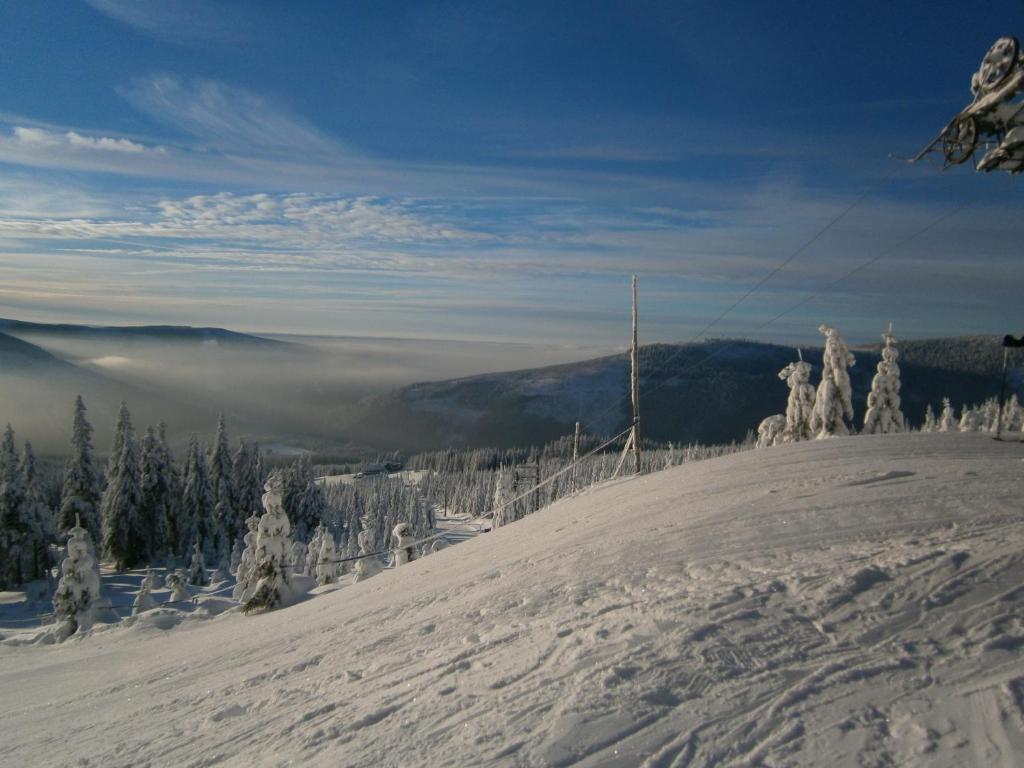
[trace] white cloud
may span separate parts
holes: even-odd
[[[122,138],[117,139],[109,137],[91,137],[83,136],[74,131],[70,131],[65,134],[65,138],[71,146],[92,149],[109,151],[139,153],[147,151],[146,147],[141,144]]]
[[[125,138],[116,138],[104,136],[86,136],[75,131],[59,132],[36,127],[12,126],[11,133],[13,142],[23,146],[30,150],[37,150],[43,148],[71,148],[91,151],[125,153],[143,153],[147,152],[164,153],[163,147],[149,147]]]

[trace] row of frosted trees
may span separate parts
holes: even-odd
[[[757,447],[850,434],[853,417],[852,390],[847,368],[855,364],[855,358],[834,328],[823,324],[818,330],[826,336],[821,381],[816,389],[810,383],[811,365],[801,359],[788,365],[778,374],[790,388],[785,414],[769,416],[758,427]],[[868,398],[862,434],[884,434],[908,431],[907,422],[901,410],[899,354],[891,326],[882,337],[884,344]],[[949,399],[944,399],[941,415],[937,417],[929,404],[922,431],[1020,431],[1024,425],[1024,415],[1015,394],[1002,408],[994,397],[979,406],[964,406],[960,416],[956,417]]]
[[[958,416],[949,398],[943,398],[943,406],[938,417],[930,405],[926,409],[922,432],[1019,432],[1024,430],[1024,412],[1015,393],[1009,400],[1001,408],[997,398],[990,398],[979,405],[964,405]]]
[[[823,324],[819,330],[825,337],[821,380],[816,389],[810,382],[812,367],[798,352],[799,360],[786,366],[778,375],[790,388],[785,414],[769,416],[758,427],[757,448],[779,444],[850,434],[853,417],[852,390],[848,370],[856,361],[845,342],[834,328]],[[891,330],[882,336],[885,344],[869,396],[863,429],[864,433],[892,433],[906,430],[905,420],[900,409],[900,377],[896,340]]]

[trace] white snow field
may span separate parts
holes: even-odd
[[[7,766],[742,766],[1024,766],[1024,447],[979,434],[915,434],[837,438],[745,452],[598,487],[523,520],[367,580],[264,615],[223,614],[162,630],[156,621],[113,627],[57,646],[0,646],[0,764]]]

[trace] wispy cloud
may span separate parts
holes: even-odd
[[[177,43],[192,43],[213,41],[230,42],[239,42],[252,36],[256,28],[247,22],[242,6],[225,7],[219,0],[85,0],[91,7],[110,18],[157,38]]]
[[[307,155],[337,154],[345,150],[341,145],[301,118],[291,115],[280,104],[272,104],[262,97],[248,90],[217,81],[205,80],[185,82],[169,75],[134,80],[122,93],[137,108],[164,124],[176,127],[206,144],[234,153],[257,153],[270,150],[301,151]]]
[[[341,198],[308,193],[243,195],[222,193],[213,195],[197,195],[182,199],[162,199],[140,212],[141,216],[114,218],[42,218],[10,217],[0,219],[0,236],[12,238],[70,240],[91,242],[127,238],[140,238],[153,241],[142,245],[147,248],[169,240],[201,240],[210,242],[209,251],[239,243],[259,251],[277,249],[336,250],[339,243],[385,244],[390,243],[419,244],[466,242],[487,237],[449,222],[435,212],[429,216],[417,211],[415,205],[369,197]]]

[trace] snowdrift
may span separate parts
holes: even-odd
[[[1024,448],[972,433],[850,437],[747,452],[598,487],[517,523],[365,581],[262,616],[226,614],[159,633],[114,629],[57,647],[0,647],[0,765],[144,765],[561,766],[859,765],[1008,766],[1024,764]]]

